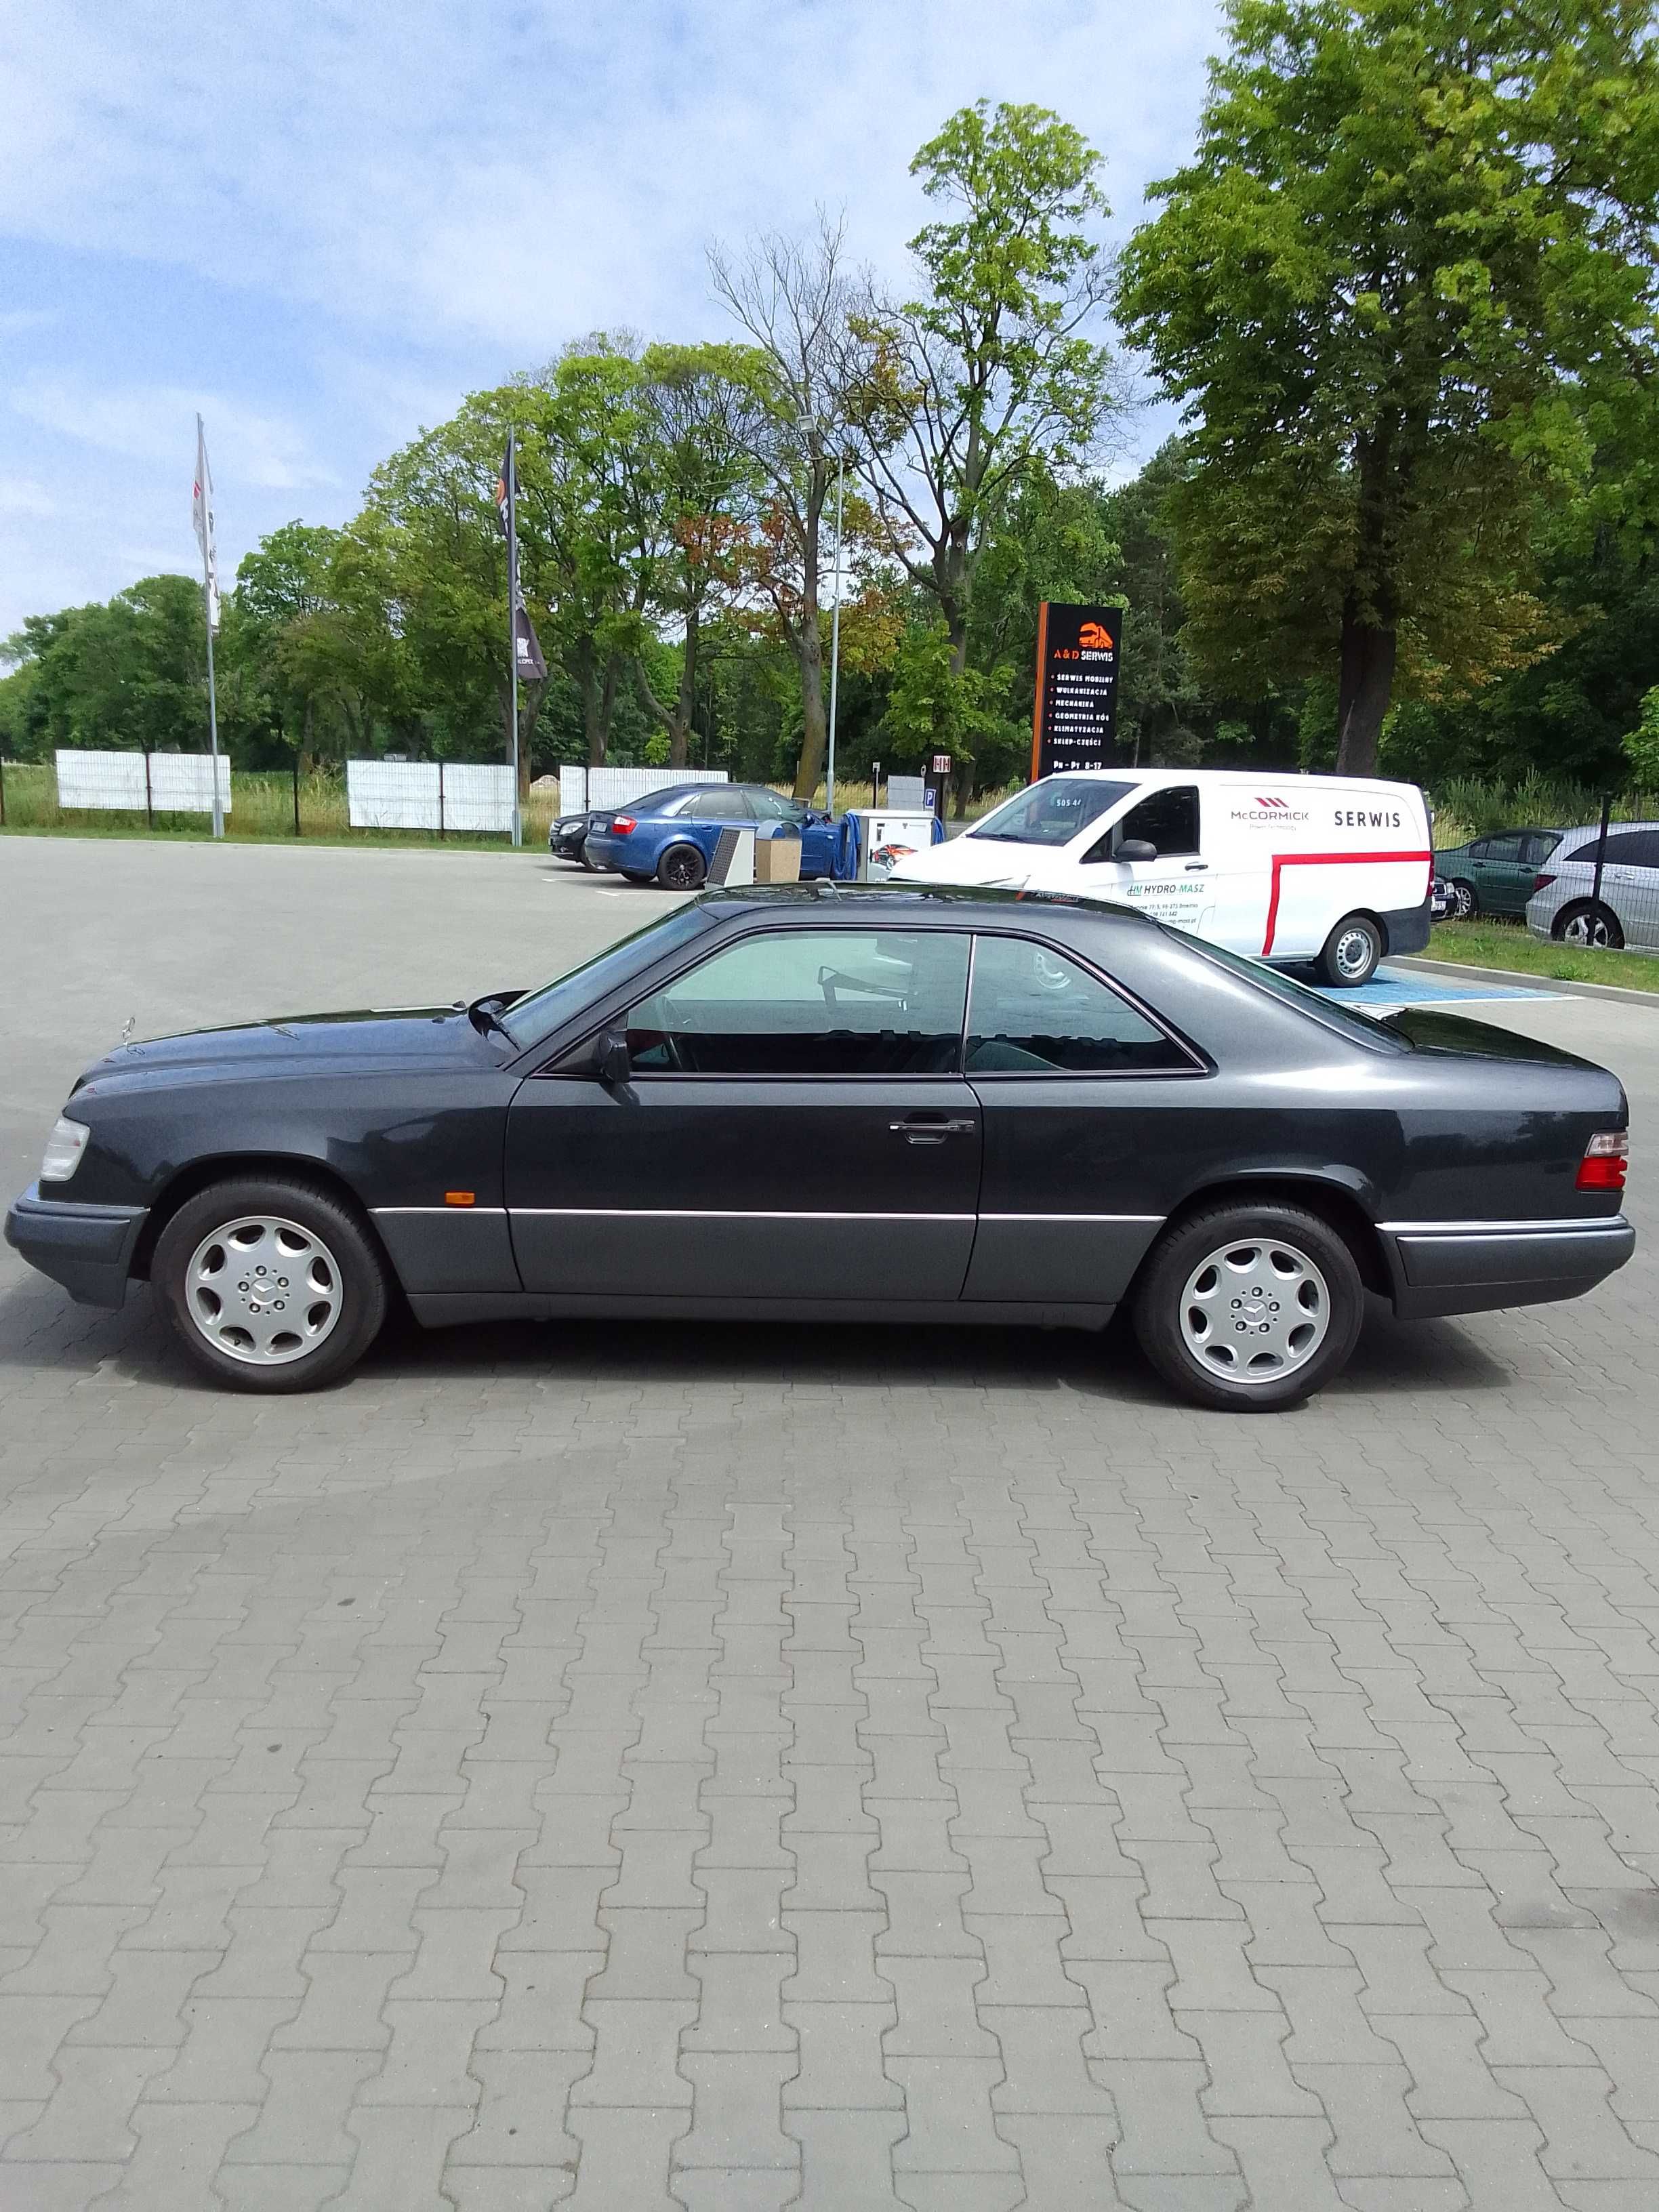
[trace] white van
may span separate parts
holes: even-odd
[[[892,882],[1005,886],[1094,896],[1136,907],[1228,948],[1280,963],[1314,963],[1329,984],[1360,986],[1386,954],[1419,951],[1429,941],[1431,844],[1426,802],[1418,787],[1397,782],[1242,771],[1116,769],[1063,772],[1042,780],[945,844],[906,856],[892,870]]]

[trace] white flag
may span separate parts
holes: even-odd
[[[216,635],[220,626],[220,598],[216,568],[213,489],[206,450],[203,418],[198,414],[198,450],[192,498],[192,523],[204,558],[210,631]]]

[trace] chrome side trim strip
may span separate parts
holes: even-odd
[[[757,1209],[675,1209],[641,1207],[520,1207],[509,1209],[514,1218],[584,1218],[720,1220],[899,1222],[971,1224],[978,1218],[974,1213],[937,1212],[918,1212],[805,1211],[777,1211]]]
[[[1621,1233],[1630,1226],[1623,1215],[1581,1219],[1557,1217],[1530,1220],[1451,1221],[1384,1221],[1376,1224],[1378,1230],[1389,1234],[1466,1238],[1477,1237],[1529,1237],[1554,1234]]]
[[[1061,1224],[1144,1225],[1158,1225],[1169,1217],[1164,1215],[1133,1213],[986,1212],[978,1217],[981,1223]]]
[[[375,1207],[371,1210],[374,1217],[398,1216],[441,1215],[451,1217],[467,1215],[501,1216],[508,1210],[504,1207],[480,1206],[396,1206]]]

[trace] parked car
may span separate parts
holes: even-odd
[[[617,871],[636,884],[655,880],[667,889],[694,891],[704,883],[723,829],[740,826],[769,835],[780,827],[801,837],[803,879],[833,874],[836,831],[831,817],[756,783],[671,787],[608,812],[587,831],[584,854],[593,866]]]
[[[579,865],[586,865],[584,849],[588,831],[597,819],[611,810],[586,810],[556,818],[549,827],[549,849],[553,857]]]
[[[122,1046],[85,1071],[49,1140],[40,1178],[9,1209],[7,1239],[82,1302],[114,1307],[146,1276],[189,1357],[223,1385],[281,1392],[339,1377],[364,1354],[398,1292],[423,1324],[592,1314],[1101,1326],[1125,1305],[1154,1366],[1182,1395],[1208,1406],[1254,1411],[1295,1403],[1342,1370],[1371,1290],[1413,1317],[1574,1297],[1627,1261],[1634,1237],[1622,1214],[1627,1102],[1613,1075],[1552,1046],[1434,1010],[1368,1019],[1268,968],[1132,912],[1041,895],[875,888],[712,891],[542,988],[432,1009],[281,1019]]]
[[[1452,885],[1443,878],[1436,873],[1431,879],[1431,914],[1432,921],[1437,921],[1446,919],[1455,910],[1455,900]]]
[[[1554,828],[1524,828],[1492,833],[1450,848],[1437,848],[1434,858],[1435,871],[1450,884],[1455,916],[1463,920],[1482,914],[1514,917],[1522,916],[1539,880],[1539,871],[1548,862],[1564,833]]]
[[[1659,823],[1612,824],[1606,840],[1598,892],[1595,860],[1601,835],[1599,823],[1564,832],[1525,909],[1529,932],[1559,941],[1659,952]]]
[[[1327,984],[1357,987],[1369,981],[1385,954],[1422,950],[1430,931],[1430,836],[1425,798],[1414,785],[1320,776],[1118,769],[1064,773],[1041,780],[948,843],[905,857],[892,871],[892,881],[1017,887],[1087,895],[1130,904],[1233,950],[1290,963],[1315,963]]]

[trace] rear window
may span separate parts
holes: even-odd
[[[1233,972],[1267,994],[1293,1006],[1297,1010],[1369,1048],[1399,1053],[1412,1048],[1395,1030],[1260,960],[1236,953],[1167,924],[1161,924],[1167,933],[1213,965]]]

